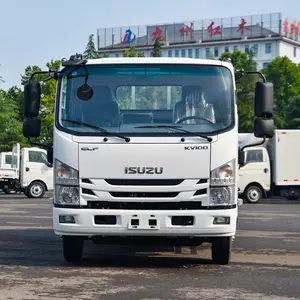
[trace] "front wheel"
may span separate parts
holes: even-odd
[[[62,237],[63,251],[64,257],[66,261],[71,262],[79,262],[82,258],[83,252],[84,240],[82,237],[64,236]]]
[[[262,199],[263,193],[260,187],[259,187],[255,185],[249,185],[246,190],[244,196],[245,194],[245,200],[249,203],[256,203],[260,201]]]
[[[212,258],[214,263],[216,264],[220,264],[224,265],[229,264],[231,256],[232,241],[232,237],[219,237],[213,239],[211,247],[212,253]]]
[[[42,198],[44,195],[46,191],[45,185],[41,182],[32,182],[29,186],[25,191],[24,193],[27,197],[32,198]]]

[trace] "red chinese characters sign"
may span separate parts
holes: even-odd
[[[209,36],[212,37],[213,35],[222,34],[221,30],[221,26],[219,25],[215,27],[214,26],[214,25],[215,24],[213,20],[208,27],[207,29],[208,29]]]
[[[191,22],[190,26],[186,26],[188,25],[182,27],[179,31],[181,36],[187,36],[189,33],[190,35],[191,40],[193,36],[193,28],[194,24],[192,23]]]
[[[240,30],[242,37],[244,34],[246,29],[247,30],[251,30],[251,28],[245,25],[247,24],[247,23],[243,17],[241,20],[241,23],[239,24],[237,32],[239,32]]]
[[[165,39],[162,35],[162,30],[158,27],[156,27],[156,29],[152,34],[152,39],[153,41],[157,39],[158,38],[160,38],[160,40],[164,40]]]
[[[300,22],[289,22],[288,19],[285,19],[283,22],[283,34],[284,32],[286,36],[290,35],[294,36],[297,40],[300,35]]]
[[[295,23],[297,22],[291,24],[291,33],[293,36],[294,34],[297,39],[300,34],[300,24],[299,22]]]

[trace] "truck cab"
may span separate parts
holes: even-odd
[[[267,194],[270,190],[271,186],[271,177],[270,160],[269,155],[266,148],[261,146],[248,148],[244,149],[245,155],[245,164],[239,168],[238,175],[238,182],[239,192],[244,198],[247,202],[252,203],[256,203],[262,198],[267,196]]]
[[[25,195],[30,198],[39,198],[43,197],[46,191],[53,189],[53,167],[47,160],[47,150],[35,147],[27,147],[21,148],[19,143],[13,144],[11,155],[10,164],[8,169],[0,169],[0,187],[5,193],[16,192],[24,192]]]
[[[183,58],[107,58],[84,60],[81,55],[75,55],[62,62],[62,70],[49,73],[57,82],[56,104],[53,140],[53,145],[48,145],[48,161],[54,164],[53,230],[55,234],[61,236],[64,256],[67,261],[78,261],[82,259],[84,240],[91,240],[97,244],[140,244],[186,246],[197,246],[210,242],[213,262],[221,264],[229,264],[232,244],[235,236],[238,214],[238,200],[237,177],[238,164],[243,162],[243,157],[238,155],[238,119],[236,95],[235,72],[230,62]],[[256,109],[255,132],[257,136],[272,136],[274,124],[271,118],[273,106],[273,85],[259,81],[256,90]],[[29,139],[39,137],[41,128],[39,117],[41,86],[38,82],[28,82],[24,88],[24,120],[23,135]],[[46,71],[34,73],[31,78],[37,75]]]

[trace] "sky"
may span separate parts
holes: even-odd
[[[281,12],[283,15],[300,21],[300,0],[275,1],[267,0],[156,0],[80,0],[26,0],[0,0],[1,13],[0,18],[0,74],[6,82],[0,84],[0,88],[7,89],[13,85],[20,86],[20,76],[28,65],[37,65],[46,70],[46,63],[52,60],[66,58],[75,53],[83,53],[90,33],[96,34],[98,28],[137,25],[149,25],[159,23],[168,23],[213,18],[232,17],[255,14],[264,14]]]

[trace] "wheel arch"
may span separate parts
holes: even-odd
[[[267,193],[265,189],[264,189],[260,183],[254,181],[250,183],[245,187],[243,195],[245,193],[248,188],[248,187],[253,186],[255,186],[261,189],[263,197],[264,198],[268,197],[267,196]]]
[[[48,191],[48,187],[46,183],[42,180],[38,179],[36,179],[30,182],[30,184],[25,188],[27,188],[32,184],[36,182],[41,183],[45,186],[45,191]]]

